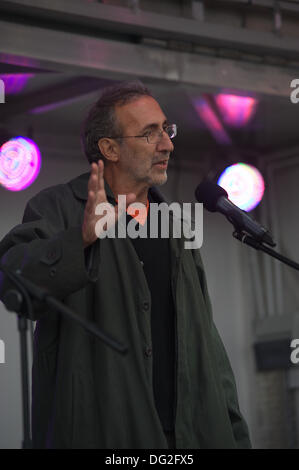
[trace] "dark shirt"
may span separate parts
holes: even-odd
[[[150,205],[147,217],[147,238],[143,238],[139,237],[131,240],[139,258],[143,263],[144,272],[149,288],[151,295],[151,321],[152,343],[153,367],[153,389],[156,407],[164,431],[170,431],[174,429],[175,374],[175,312],[171,286],[170,248],[169,243],[169,238],[160,238],[161,224],[159,222],[158,238],[150,238],[149,234],[150,226]],[[127,223],[132,220],[131,216],[127,214]]]

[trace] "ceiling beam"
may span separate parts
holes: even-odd
[[[155,13],[139,10],[136,13],[133,9],[97,3],[89,3],[78,0],[66,1],[58,0],[6,0],[0,0],[0,11],[2,15],[14,13],[16,23],[18,15],[21,22],[29,18],[37,25],[42,22],[47,26],[47,22],[53,22],[54,27],[58,25],[68,24],[74,33],[80,27],[84,27],[90,31],[93,27],[93,34],[101,35],[103,31],[111,33],[131,35],[142,38],[143,37],[190,42],[202,46],[225,48],[253,53],[259,55],[273,55],[291,59],[297,59],[299,54],[299,42],[297,38],[277,35],[273,32],[265,32],[250,30],[245,28],[229,26],[228,24],[217,24],[174,16]]]
[[[49,72],[46,70],[40,69],[27,67],[25,66],[21,66],[4,63],[0,63],[0,74],[37,74]]]
[[[26,64],[31,67],[42,68],[64,72],[73,72],[79,75],[100,77],[111,80],[134,79],[138,77],[148,83],[154,82],[177,86],[190,87],[195,91],[213,92],[225,89],[250,91],[266,95],[286,97],[290,95],[290,83],[295,77],[296,72],[292,69],[262,64],[247,63],[229,59],[224,59],[185,52],[172,51],[150,46],[87,37],[81,35],[0,21],[0,30],[2,34],[0,45],[0,62],[14,64]]]
[[[6,101],[5,106],[1,106],[0,122],[4,122],[9,119],[17,115],[29,112],[33,112],[38,113],[62,106],[71,102],[87,94],[101,89],[106,86],[111,84],[111,81],[87,77],[79,77],[49,86],[48,86],[36,91],[15,97],[10,97],[10,99]]]
[[[263,9],[267,9],[273,11],[276,5],[272,0],[252,0],[249,4],[248,0],[210,0],[209,3],[211,6],[215,6],[224,8],[228,6],[238,7],[243,7],[250,11],[254,11],[256,12]],[[280,11],[290,13],[295,13],[299,14],[299,4],[291,1],[283,0],[279,2],[279,7]]]

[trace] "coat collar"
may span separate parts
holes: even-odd
[[[87,188],[90,172],[83,174],[72,180],[68,183],[70,186],[75,196],[78,198],[86,201],[88,197],[88,192]],[[167,202],[165,198],[155,186],[154,186],[149,189],[150,195],[154,201],[159,203],[162,202]],[[105,189],[108,201],[114,205],[116,204],[112,190],[108,184],[105,179]]]

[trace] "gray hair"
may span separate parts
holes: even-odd
[[[98,146],[99,139],[111,136],[121,136],[122,131],[121,127],[116,118],[115,109],[116,105],[124,105],[137,99],[143,96],[153,96],[147,87],[139,81],[133,81],[131,82],[124,82],[105,88],[97,102],[91,108],[83,124],[81,134],[81,141],[84,152],[90,164],[104,158]]]

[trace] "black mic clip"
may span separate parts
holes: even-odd
[[[244,228],[241,212],[239,213],[227,214],[227,219],[231,222],[235,229],[235,231],[233,234],[234,237],[241,241],[246,237],[252,241],[252,243],[256,243],[256,246],[251,245],[258,249],[257,246],[264,243],[274,248],[276,245],[269,231],[260,225],[260,232],[253,235],[248,233]],[[243,212],[247,215],[247,211],[242,211]],[[251,222],[256,222],[253,218]]]
[[[263,242],[260,241],[249,235],[243,231],[241,231],[235,230],[233,233],[233,237],[240,241],[242,242],[240,243],[246,244],[258,250],[261,249],[262,245]]]

